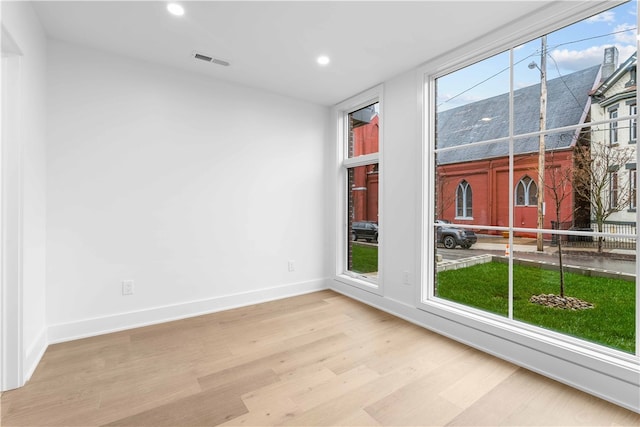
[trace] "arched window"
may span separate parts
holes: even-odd
[[[537,206],[537,184],[528,176],[524,176],[518,183],[516,187],[516,195],[515,193],[516,206]]]
[[[458,217],[472,217],[472,191],[471,187],[467,181],[464,180],[458,184],[456,195],[456,208],[457,206],[456,215]]]

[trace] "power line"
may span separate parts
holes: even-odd
[[[557,49],[558,47],[581,42],[610,36],[622,33],[636,30],[638,27],[634,27],[616,31],[609,33],[570,41],[557,44],[547,50],[547,51]],[[459,93],[438,104],[437,103],[437,108],[459,97],[477,87],[496,77],[504,72],[509,70],[511,67],[507,67],[492,75]],[[514,67],[519,64],[532,57],[540,55],[540,49],[536,49],[532,53],[513,64]],[[566,84],[560,71],[557,63],[551,55],[547,54],[551,57],[554,62],[558,75],[566,86]],[[574,99],[579,103],[573,93],[569,90]]]
[[[568,91],[576,102],[578,107],[579,107],[583,106],[581,104],[573,92],[569,87],[566,82],[563,75],[561,73],[558,65],[555,59],[551,55],[547,55],[551,58],[557,71],[560,79]]]

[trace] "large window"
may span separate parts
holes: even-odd
[[[337,112],[341,135],[341,172],[344,195],[339,214],[343,219],[344,225],[338,238],[340,260],[337,273],[339,277],[351,284],[369,289],[378,288],[380,247],[382,232],[379,207],[381,166],[379,157],[380,139],[380,108],[379,93],[372,98],[367,98],[363,101],[356,100],[341,105]]]
[[[422,303],[457,314],[462,312],[474,319],[486,319],[541,339],[560,340],[584,349],[592,349],[627,360],[637,353],[636,256],[635,167],[627,176],[617,172],[636,163],[636,88],[624,84],[635,78],[636,26],[636,2],[631,2],[532,40],[518,40],[500,52],[474,60],[468,58],[444,73],[440,69],[427,77],[426,133],[429,143],[427,200],[434,199],[434,206],[426,206],[426,276]],[[465,244],[443,245],[443,234],[449,231]],[[473,188],[473,212],[471,216],[471,184]]]

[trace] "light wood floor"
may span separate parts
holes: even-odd
[[[640,426],[639,415],[445,338],[330,291],[325,291],[219,313],[50,346],[28,386],[1,394],[1,426],[30,425],[192,426],[197,425],[345,425],[354,426],[383,425],[478,425]]]

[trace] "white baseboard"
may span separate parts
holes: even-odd
[[[53,344],[83,338],[145,326],[202,315],[235,308],[303,294],[328,289],[328,279],[319,279],[310,281],[296,283],[206,299],[146,309],[132,312],[122,313],[102,317],[86,319],[74,322],[50,325],[48,329],[49,343]]]
[[[637,362],[618,363],[614,360],[575,350],[551,343],[537,340],[514,333],[506,333],[486,324],[473,324],[462,317],[458,319],[435,311],[430,312],[402,302],[380,296],[334,280],[330,282],[330,288],[347,296],[470,346],[613,403],[640,414],[640,372]]]
[[[48,339],[47,330],[45,327],[40,333],[34,342],[26,351],[24,365],[24,384],[28,381],[34,373],[48,346]]]

